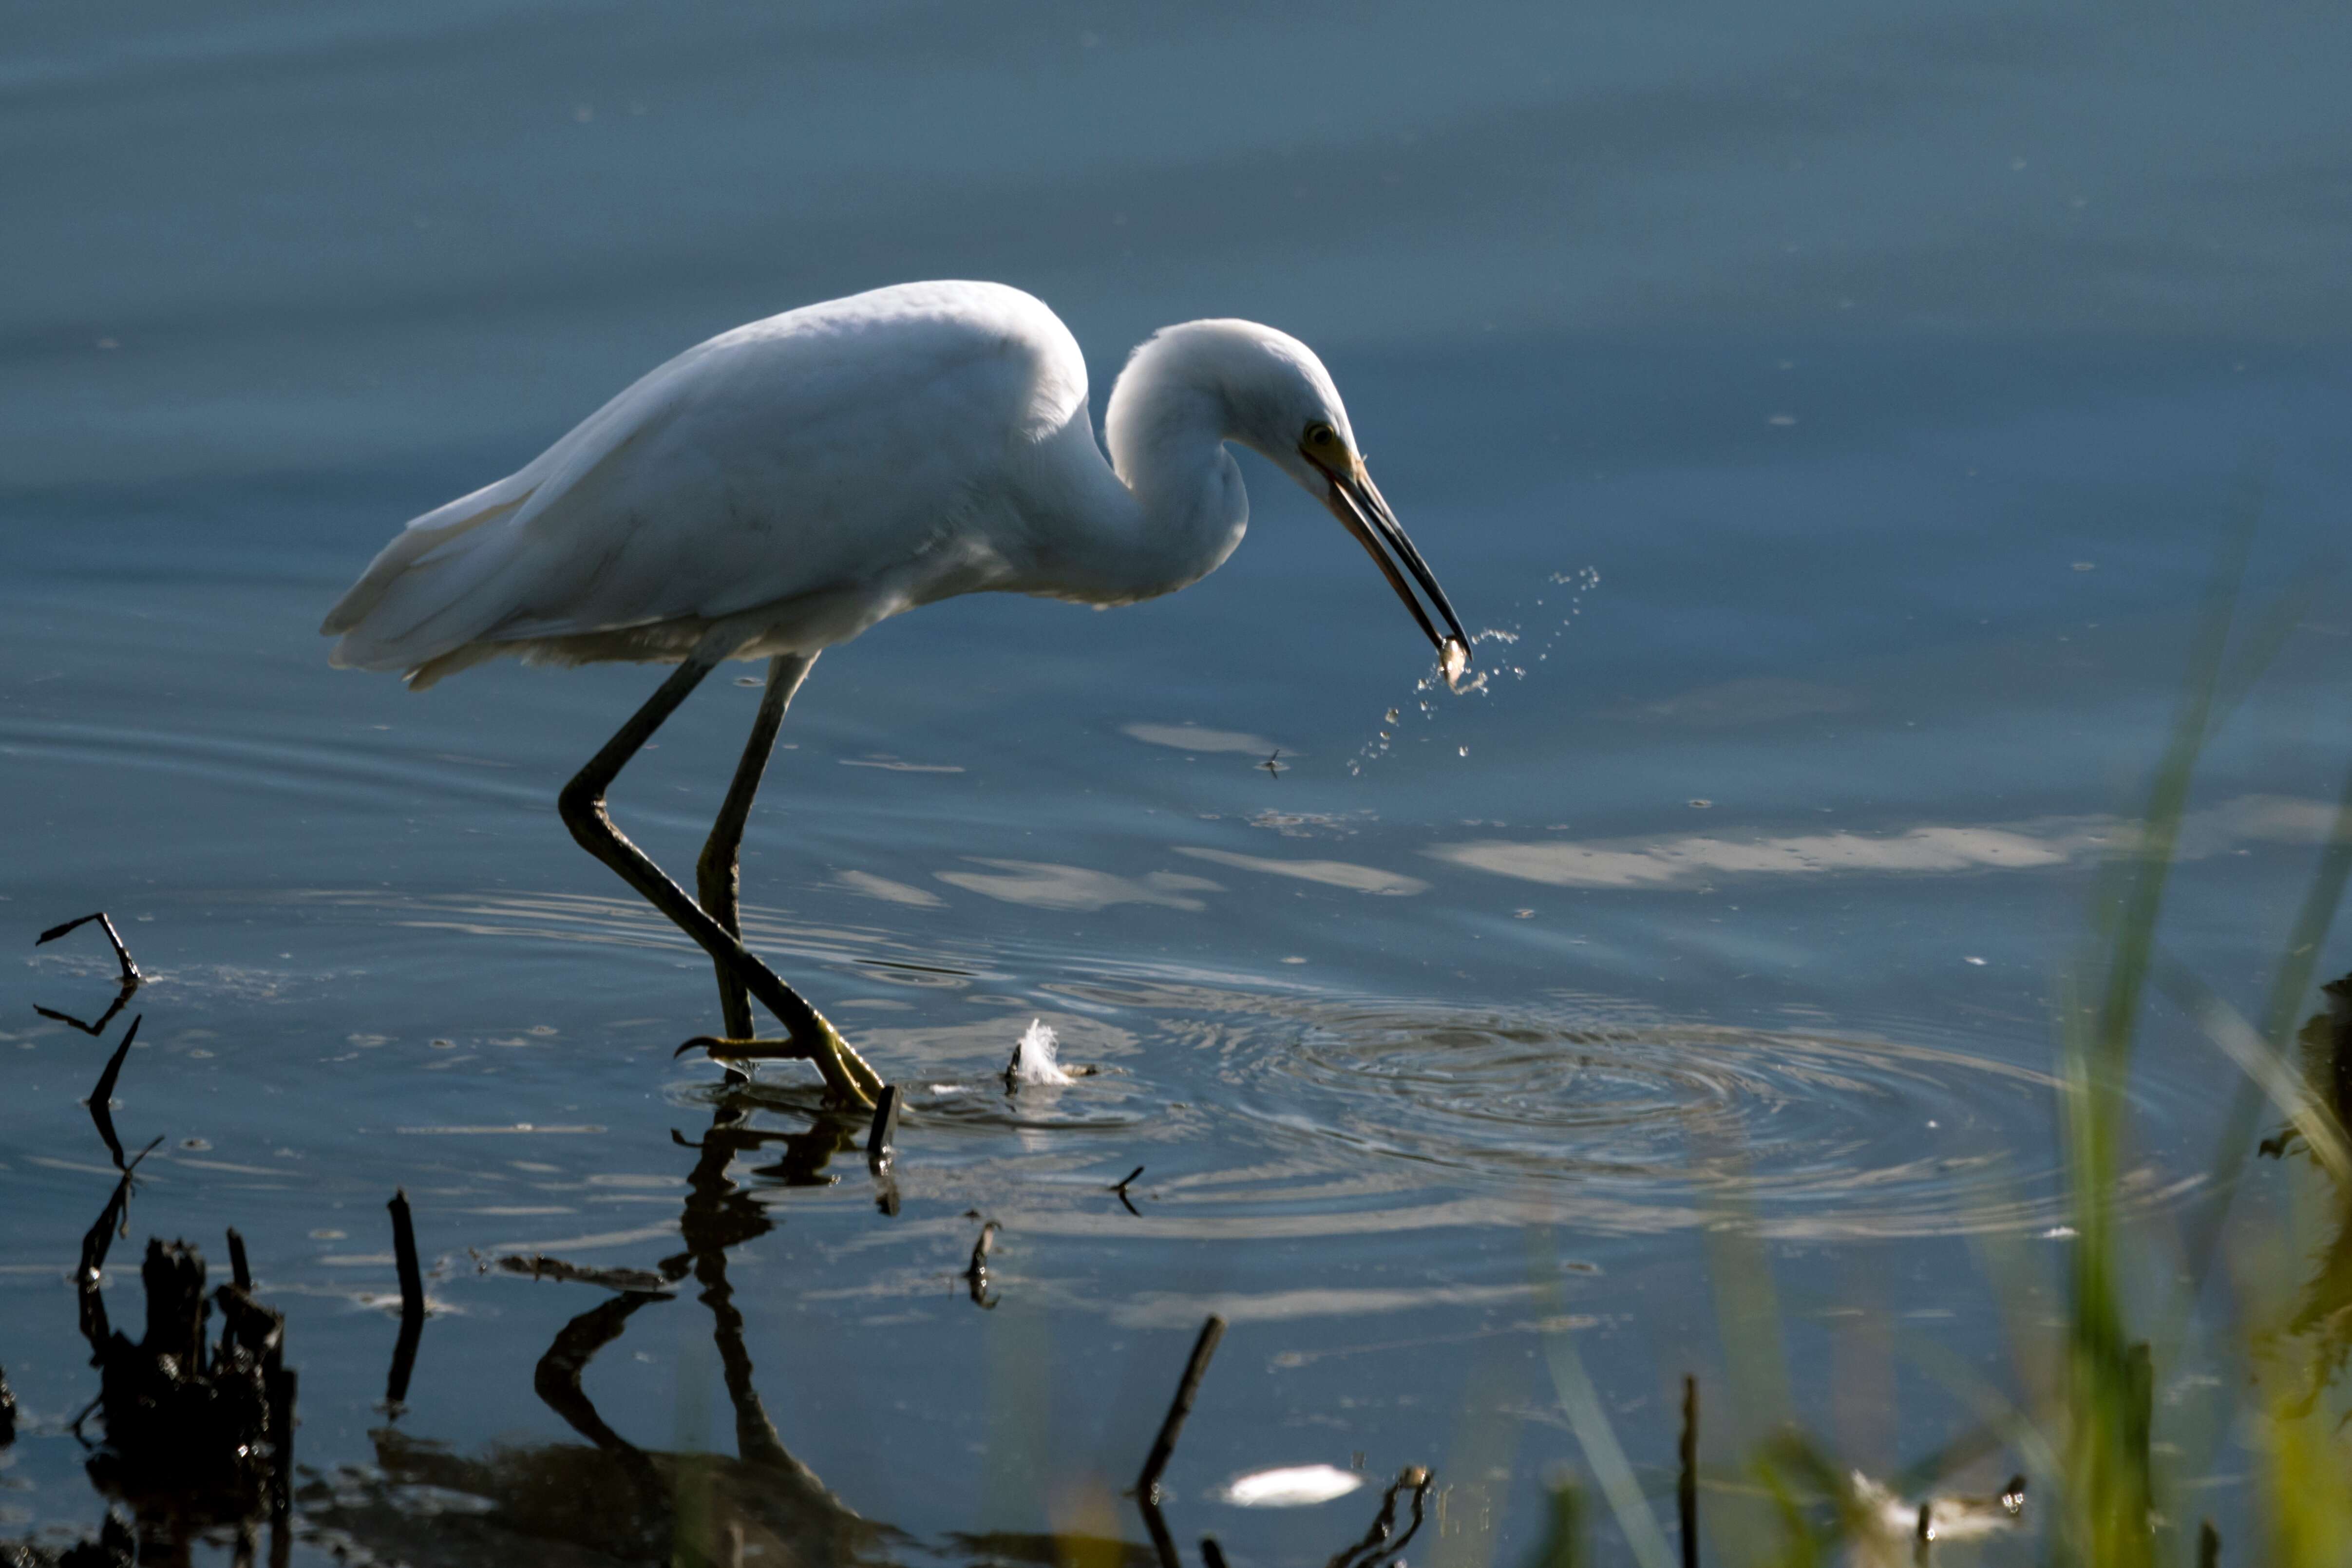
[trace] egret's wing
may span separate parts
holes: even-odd
[[[695,364],[712,345],[703,344],[662,366],[621,392],[520,471],[412,520],[383,550],[324,619],[321,633],[346,635],[334,662],[363,667],[390,667],[398,661],[394,650],[429,635],[436,622],[452,617],[503,556],[497,540],[478,538],[478,532],[498,524],[509,532],[521,513],[544,504],[640,431],[663,421]]]
[[[1084,413],[1084,362],[1061,323],[1028,296],[992,286],[929,286],[887,290],[761,321],[711,340],[649,374],[513,477],[418,520],[383,555],[328,622],[346,634],[338,663],[410,668],[468,643],[534,640],[613,631],[690,617],[709,620],[808,594],[872,591],[879,615],[917,562],[971,542],[974,514],[1005,509],[1004,481],[1018,448]]]

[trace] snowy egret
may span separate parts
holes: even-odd
[[[617,659],[679,666],[560,793],[561,812],[572,835],[709,953],[718,973],[727,1036],[713,1054],[811,1059],[836,1098],[866,1104],[881,1081],[815,1009],[742,946],[739,930],[739,841],[786,707],[819,653],[898,612],[959,593],[1008,591],[1108,607],[1158,596],[1193,583],[1223,563],[1244,533],[1248,502],[1228,441],[1255,450],[1324,502],[1374,559],[1434,646],[1449,680],[1467,667],[1467,639],[1433,576],[1370,477],[1338,392],[1316,354],[1287,334],[1242,320],[1201,320],[1162,329],[1136,350],[1114,387],[1097,445],[1081,350],[1056,315],[1025,292],[985,282],[930,282],[893,287],[789,311],[721,334],[660,365],[512,475],[412,520],[325,617],[335,665],[404,672],[413,689],[501,653],[559,665]],[[618,831],[604,807],[608,786],[659,726],[722,660],[763,658],[769,672],[754,727],[698,862],[698,904]],[[753,1041],[748,997],[777,1015],[790,1039]],[[1447,629],[1440,633],[1406,574]]]

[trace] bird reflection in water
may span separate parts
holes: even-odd
[[[584,1442],[502,1446],[468,1458],[387,1425],[371,1433],[376,1465],[312,1484],[300,1499],[305,1521],[330,1543],[361,1548],[373,1556],[458,1568],[530,1562],[734,1565],[784,1563],[810,1568],[895,1561],[916,1550],[998,1563],[1065,1563],[1076,1557],[1135,1568],[1181,1568],[1157,1502],[1140,1499],[1150,1543],[1013,1533],[956,1534],[927,1548],[891,1525],[863,1517],[787,1448],[754,1384],[755,1369],[729,1274],[730,1252],[775,1228],[759,1188],[830,1186],[835,1156],[863,1152],[855,1124],[821,1115],[799,1131],[771,1130],[753,1124],[762,1109],[806,1115],[801,1105],[743,1083],[724,1087],[702,1137],[672,1139],[695,1155],[679,1224],[682,1249],[649,1270],[585,1268],[546,1258],[501,1260],[510,1270],[561,1281],[601,1282],[615,1293],[565,1322],[534,1368],[533,1391]],[[647,1308],[672,1301],[688,1284],[707,1310],[735,1426],[735,1456],[641,1448],[606,1421],[583,1386],[587,1366]],[[1429,1472],[1415,1466],[1386,1490],[1369,1533],[1333,1560],[1334,1568],[1382,1568],[1414,1537],[1430,1485]],[[878,1192],[890,1182],[886,1160],[867,1162]],[[738,1161],[767,1159],[738,1173]]]

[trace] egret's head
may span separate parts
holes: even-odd
[[[1326,505],[1372,557],[1439,653],[1450,680],[1468,666],[1468,640],[1439,585],[1370,476],[1338,391],[1323,363],[1307,345],[1278,330],[1248,321],[1220,319],[1165,329],[1139,348],[1113,392],[1106,420],[1106,436],[1120,473],[1134,472],[1130,455],[1159,438],[1181,439],[1181,426],[1203,420],[1222,437],[1257,451]],[[1404,574],[1418,584],[1451,636],[1440,632]]]

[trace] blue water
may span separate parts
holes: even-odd
[[[1771,1420],[1740,1331],[1768,1260],[1795,1413],[1875,1474],[1920,1461],[1972,1422],[1940,1356],[2014,1386],[1988,1259],[2021,1258],[2046,1311],[2065,1255],[2051,1077],[2060,983],[2086,947],[2091,882],[2164,746],[2216,561],[2252,519],[2244,615],[2276,652],[2206,755],[2165,940],[2237,1007],[2256,1010],[2343,779],[2352,632],[2337,570],[2347,481],[2346,21],[2327,8],[1811,5],[1801,11],[1352,7],[1104,13],[1054,7],[58,6],[13,14],[0,54],[0,918],[25,960],[0,971],[0,1360],[27,1414],[0,1468],[0,1537],[88,1531],[102,1514],[65,1423],[94,1393],[69,1275],[114,1175],[79,1103],[130,1015],[144,1018],[114,1114],[132,1149],[159,1135],[108,1276],[117,1321],[131,1321],[144,1237],[243,1232],[301,1373],[309,1524],[419,1562],[529,1559],[520,1503],[411,1535],[421,1442],[465,1463],[583,1443],[533,1391],[532,1364],[604,1291],[478,1270],[510,1249],[610,1268],[721,1257],[766,1416],[841,1507],[906,1535],[829,1534],[817,1556],[1084,1554],[1027,1538],[1142,1537],[1128,1486],[1203,1316],[1232,1322],[1166,1485],[1179,1541],[1214,1531],[1237,1562],[1320,1563],[1363,1531],[1374,1494],[1286,1513],[1216,1503],[1225,1479],[1265,1465],[1433,1466],[1446,1503],[1411,1553],[1465,1568],[1518,1561],[1539,1537],[1546,1478],[1584,1467],[1541,1352],[1570,1337],[1667,1516],[1681,1376],[1712,1389],[1702,1454],[1727,1469]],[[673,1046],[718,1024],[707,963],[566,839],[554,791],[655,683],[650,670],[482,668],[424,695],[326,666],[317,619],[402,520],[515,467],[654,361],[737,321],[882,282],[957,275],[1013,281],[1054,304],[1088,349],[1098,407],[1129,345],[1169,320],[1239,314],[1293,330],[1324,354],[1392,499],[1481,642],[1484,692],[1429,691],[1420,637],[1320,507],[1252,460],[1253,533],[1223,570],[1178,597],[1110,613],[994,597],[934,606],[825,656],[793,707],[745,848],[748,932],[909,1094],[892,1217],[789,1066],[738,1101]],[[583,1383],[604,1421],[646,1452],[740,1451],[721,1312],[692,1278],[601,1350]],[[2234,1070],[2162,1010],[2139,1061],[2129,1209],[2160,1235],[2195,1213]],[[614,812],[665,864],[688,865],[757,699],[714,679],[623,779]],[[436,1305],[405,1409],[383,1409],[391,1190],[413,1197]],[[92,931],[34,950],[42,927],[103,906],[152,977],[100,1043],[34,1007],[95,1019],[115,994]],[[1008,1100],[993,1076],[1033,1017],[1103,1075]],[[966,1291],[971,1211],[1001,1223],[985,1311]],[[713,1120],[766,1139],[689,1182]],[[1996,1451],[1952,1481],[1979,1489],[2027,1461]]]

